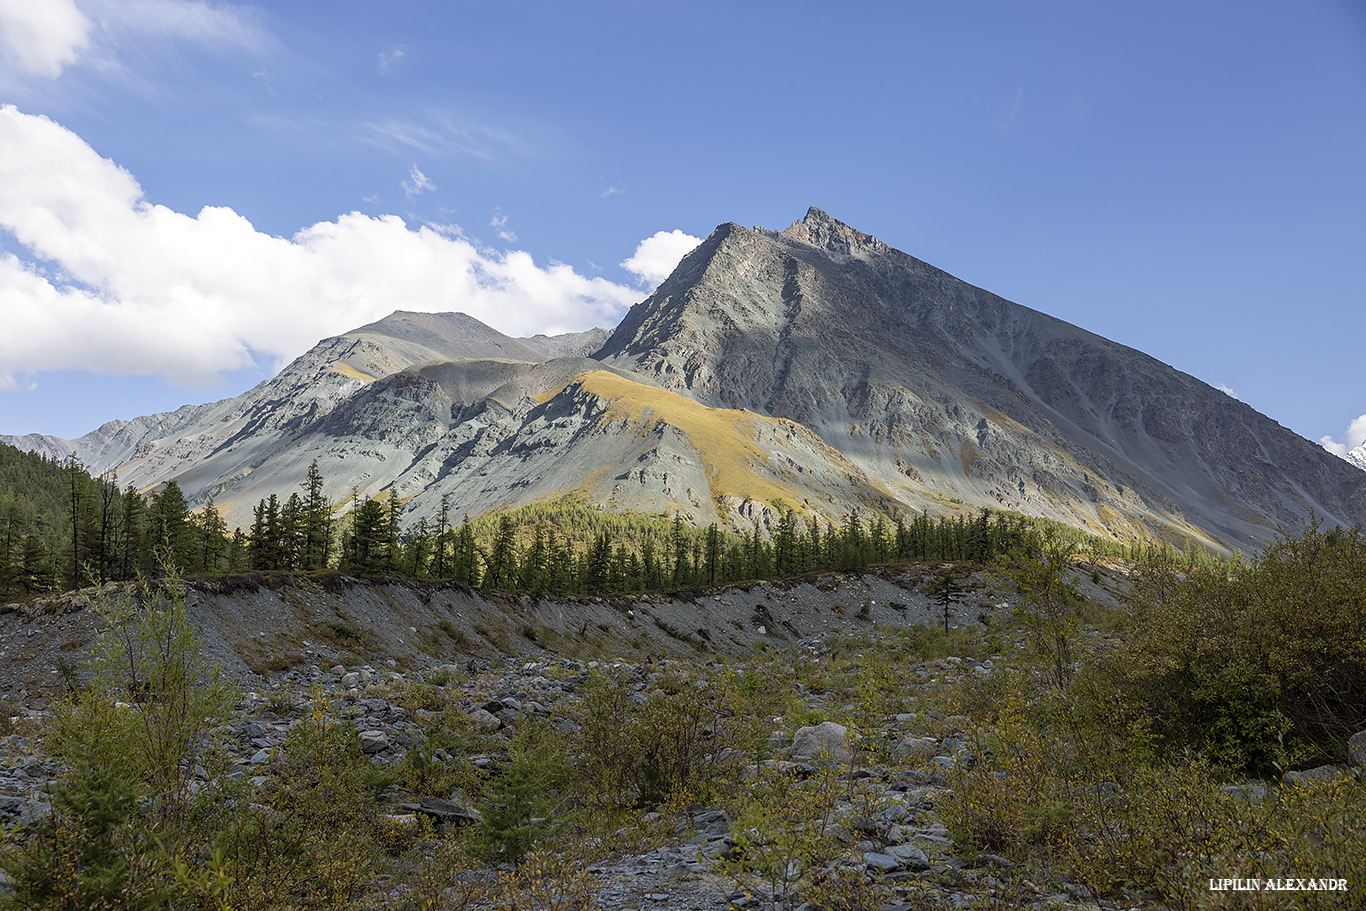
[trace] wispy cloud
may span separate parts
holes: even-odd
[[[507,242],[514,242],[518,239],[516,233],[507,227],[509,216],[496,209],[490,220],[489,225],[491,228],[495,229],[499,238]]]
[[[400,182],[407,196],[411,198],[436,189],[435,184],[420,170],[416,164],[411,164],[408,179]]]
[[[1339,442],[1331,435],[1322,437],[1320,442],[1328,451],[1340,456],[1345,456],[1351,450],[1366,444],[1366,413],[1350,422],[1345,435],[1345,442]]]
[[[268,71],[262,69],[252,73],[252,78],[260,82],[268,95],[274,97],[276,92]]]
[[[406,54],[404,47],[401,44],[389,50],[383,51],[378,55],[377,70],[380,75],[388,75],[392,68],[405,58]]]
[[[625,190],[614,185],[610,185],[598,195],[602,198],[607,198],[625,193]]]
[[[16,395],[26,380],[41,372],[73,368],[114,375],[156,375],[181,384],[210,383],[226,371],[254,365],[259,357],[277,365],[305,351],[315,340],[377,319],[397,306],[436,311],[459,309],[508,333],[561,332],[611,324],[640,297],[638,289],[579,273],[565,264],[538,265],[528,252],[487,250],[466,239],[457,225],[411,227],[394,214],[373,217],[354,212],[304,228],[288,238],[263,233],[230,208],[209,206],[191,216],[148,201],[133,175],[97,153],[76,134],[49,119],[0,105],[0,228],[12,238],[0,262],[0,386]],[[633,259],[658,246],[647,241]]]
[[[1216,384],[1215,388],[1223,392],[1233,398],[1238,399],[1238,396],[1234,389],[1224,384]]]
[[[500,128],[449,112],[435,112],[424,118],[393,119],[362,124],[359,138],[363,142],[386,151],[408,153],[415,151],[434,157],[463,156],[492,161],[515,157],[528,157],[528,146],[516,136]]]
[[[1011,101],[1004,109],[997,121],[998,128],[1003,132],[1007,133],[1011,132],[1018,122],[1023,114],[1024,96],[1024,86],[1020,85],[1017,89]]]

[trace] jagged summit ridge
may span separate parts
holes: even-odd
[[[780,232],[780,236],[805,243],[837,256],[863,256],[884,254],[892,249],[876,237],[857,230],[813,206],[802,219]]]

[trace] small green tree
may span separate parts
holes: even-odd
[[[943,625],[946,635],[949,630],[950,606],[961,597],[965,590],[963,586],[959,583],[952,569],[946,569],[937,578],[930,591],[930,597],[940,608],[942,612]]]
[[[13,880],[13,892],[0,903],[15,908],[94,909],[192,906],[197,900],[188,897],[203,884],[185,876],[185,856],[203,851],[203,829],[194,823],[215,796],[193,793],[189,783],[197,764],[213,765],[211,732],[226,715],[231,695],[204,659],[190,621],[183,587],[174,568],[166,565],[162,584],[133,584],[116,593],[98,592],[92,606],[107,624],[92,652],[90,684],[55,704],[46,746],[67,767],[52,786],[52,816],[33,837],[0,854],[0,866]]]
[[[1008,596],[1015,601],[1015,616],[1026,630],[1032,650],[1045,663],[1048,678],[1053,685],[1064,688],[1072,677],[1074,667],[1072,647],[1080,628],[1079,606],[1082,601],[1079,583],[1069,570],[1077,548],[1076,542],[1062,539],[1052,527],[1046,527],[1036,540],[1026,542],[1008,552],[997,565],[996,573]]]

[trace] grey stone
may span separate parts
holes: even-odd
[[[270,762],[270,750],[264,748],[257,751],[248,761],[251,765],[260,765]]]
[[[360,733],[360,743],[363,754],[372,755],[382,752],[390,747],[390,740],[385,732],[378,730],[367,730]]]
[[[469,717],[474,727],[481,732],[490,733],[498,730],[501,726],[502,722],[492,713],[483,708],[479,708],[469,712]]]
[[[917,737],[907,737],[898,743],[894,750],[897,758],[910,763],[923,763],[935,756],[939,749],[937,742],[933,738]]]
[[[841,763],[848,762],[852,755],[847,742],[847,729],[838,723],[827,721],[818,725],[800,728],[794,736],[791,755],[795,761],[814,761],[823,759],[830,762]]]
[[[1366,731],[1361,731],[1351,736],[1348,741],[1348,765],[1359,768],[1366,767]]]
[[[1334,781],[1341,777],[1343,773],[1342,767],[1334,765],[1324,765],[1312,769],[1286,772],[1283,780],[1288,784],[1324,783]]]
[[[932,865],[922,850],[913,845],[907,844],[890,845],[886,850],[886,854],[894,858],[904,868],[917,871],[929,869]]]
[[[1266,795],[1266,787],[1259,784],[1245,784],[1241,785],[1229,785],[1220,788],[1221,792],[1234,798],[1256,805],[1262,803]]]
[[[440,798],[430,796],[421,798],[420,802],[415,804],[411,803],[402,804],[400,808],[416,814],[421,814],[433,820],[437,831],[445,832],[454,827],[477,824],[480,820],[480,815],[477,810]]]
[[[864,860],[868,867],[878,872],[889,873],[896,871],[901,865],[897,859],[889,854],[869,851],[863,854]]]
[[[888,806],[883,809],[879,815],[883,820],[890,822],[900,822],[906,819],[909,814],[909,810],[902,804],[896,803]]]
[[[714,836],[723,835],[729,831],[730,821],[725,811],[720,809],[704,810],[693,818],[694,827],[700,835]]]

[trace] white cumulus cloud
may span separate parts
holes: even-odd
[[[648,286],[655,286],[664,281],[683,258],[701,242],[701,239],[676,229],[670,232],[660,231],[640,242],[632,256],[620,263],[621,267],[637,276],[640,284]]]
[[[74,0],[0,0],[0,52],[6,62],[27,74],[53,79],[57,78],[65,67],[73,63],[89,44],[92,23],[77,7]]]
[[[165,91],[165,86],[155,73],[154,61],[178,61],[182,45],[189,41],[210,52],[223,53],[245,51],[259,55],[274,44],[272,36],[260,24],[256,9],[197,0],[79,0],[18,0],[0,0],[0,93],[19,98],[34,79],[56,80],[69,68],[85,67],[99,72],[101,81],[120,81],[148,92]]]
[[[1340,456],[1345,456],[1351,450],[1366,444],[1366,413],[1350,422],[1345,436],[1347,441],[1343,442],[1336,441],[1331,435],[1322,437],[1320,443],[1329,451]]]
[[[0,105],[0,226],[24,249],[0,255],[0,389],[20,389],[36,373],[71,368],[106,374],[158,375],[178,384],[211,383],[221,372],[249,366],[264,358],[280,365],[320,340],[379,318],[394,310],[463,311],[511,334],[553,333],[613,324],[640,292],[601,278],[584,277],[565,264],[537,265],[528,252],[484,250],[453,226],[410,226],[395,215],[372,217],[355,212],[304,228],[289,239],[262,233],[229,207],[206,207],[192,216],[149,202],[135,178],[58,123]]]

